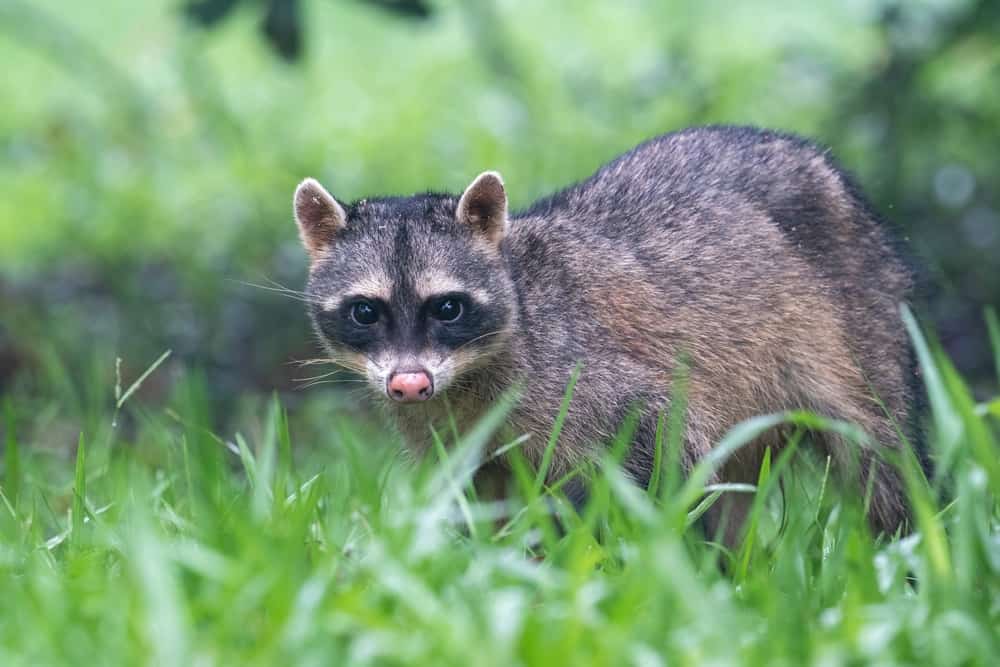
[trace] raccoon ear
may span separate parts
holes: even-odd
[[[315,260],[332,241],[335,235],[345,227],[346,214],[343,208],[316,179],[306,178],[297,187],[294,197],[294,213],[302,241],[311,259]]]
[[[501,175],[494,171],[488,171],[479,175],[467,188],[460,199],[455,216],[459,222],[471,226],[475,232],[486,236],[489,241],[498,244],[506,231],[507,219],[507,199]]]

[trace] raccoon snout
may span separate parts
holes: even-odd
[[[409,371],[394,371],[390,376],[387,383],[387,394],[394,400],[400,402],[416,402],[428,400],[433,394],[433,382],[429,373],[424,370]]]

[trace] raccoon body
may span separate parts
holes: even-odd
[[[574,367],[580,374],[550,469],[552,479],[595,457],[633,410],[641,414],[625,467],[637,484],[646,485],[652,472],[657,419],[668,406],[678,364],[683,363],[689,383],[682,465],[688,469],[708,453],[731,426],[752,416],[798,408],[858,424],[882,446],[902,447],[900,435],[913,436],[914,367],[898,308],[911,297],[913,279],[874,213],[851,182],[826,153],[796,137],[748,128],[694,128],[658,137],[607,164],[589,178],[510,216],[500,175],[484,172],[459,196],[435,194],[365,200],[343,207],[315,181],[305,180],[295,195],[295,211],[302,239],[312,259],[308,291],[314,323],[333,360],[366,376],[415,452],[427,450],[432,428],[445,429],[451,414],[467,427],[516,383],[522,396],[508,418],[508,435],[529,434],[522,452],[539,463]],[[860,483],[872,489],[870,516],[874,528],[892,533],[908,516],[899,475],[871,452],[827,433],[814,437],[842,470],[858,469]],[[740,451],[720,473],[718,481],[754,481],[766,446],[781,447],[777,432]],[[747,501],[736,496],[713,510],[708,522],[736,542]]]

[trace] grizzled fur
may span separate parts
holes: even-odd
[[[825,152],[793,136],[747,128],[712,127],[686,130],[655,138],[602,167],[593,176],[508,218],[500,175],[485,173],[460,197],[436,194],[360,201],[344,209],[313,180],[302,183],[295,210],[312,262],[308,289],[314,321],[334,360],[367,376],[384,399],[386,374],[401,366],[425,368],[434,381],[434,397],[424,403],[386,403],[412,449],[420,453],[430,445],[430,425],[441,427],[450,411],[467,426],[515,382],[523,395],[509,418],[509,433],[530,435],[522,451],[538,463],[573,368],[580,362],[582,371],[550,472],[554,478],[593,457],[635,405],[645,408],[625,467],[639,485],[650,480],[657,415],[668,406],[676,362],[685,358],[690,377],[683,465],[688,468],[707,454],[731,425],[756,415],[800,407],[858,424],[883,446],[901,447],[897,429],[912,437],[913,363],[897,308],[911,294],[912,280],[881,225],[852,182]],[[873,473],[871,518],[874,528],[892,532],[907,519],[901,480],[894,469],[835,435],[816,434],[815,439],[845,473],[856,463],[862,491]],[[718,481],[755,481],[764,447],[782,445],[776,432],[740,452],[723,468]],[[709,522],[731,516],[725,538],[735,543],[747,502],[743,495],[715,508]],[[426,315],[437,300],[451,296],[465,304],[460,319],[443,323]],[[374,303],[382,316],[374,326],[358,326],[349,310],[359,297]]]

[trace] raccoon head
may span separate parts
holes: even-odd
[[[294,196],[294,211],[300,234],[311,261],[307,290],[310,313],[316,330],[334,362],[364,375],[378,393],[398,402],[417,402],[441,395],[455,380],[484,365],[509,344],[517,300],[500,248],[507,226],[507,201],[502,179],[496,172],[485,172],[475,179],[461,197],[440,194],[364,199],[344,207],[316,181],[308,178],[299,185]]]

